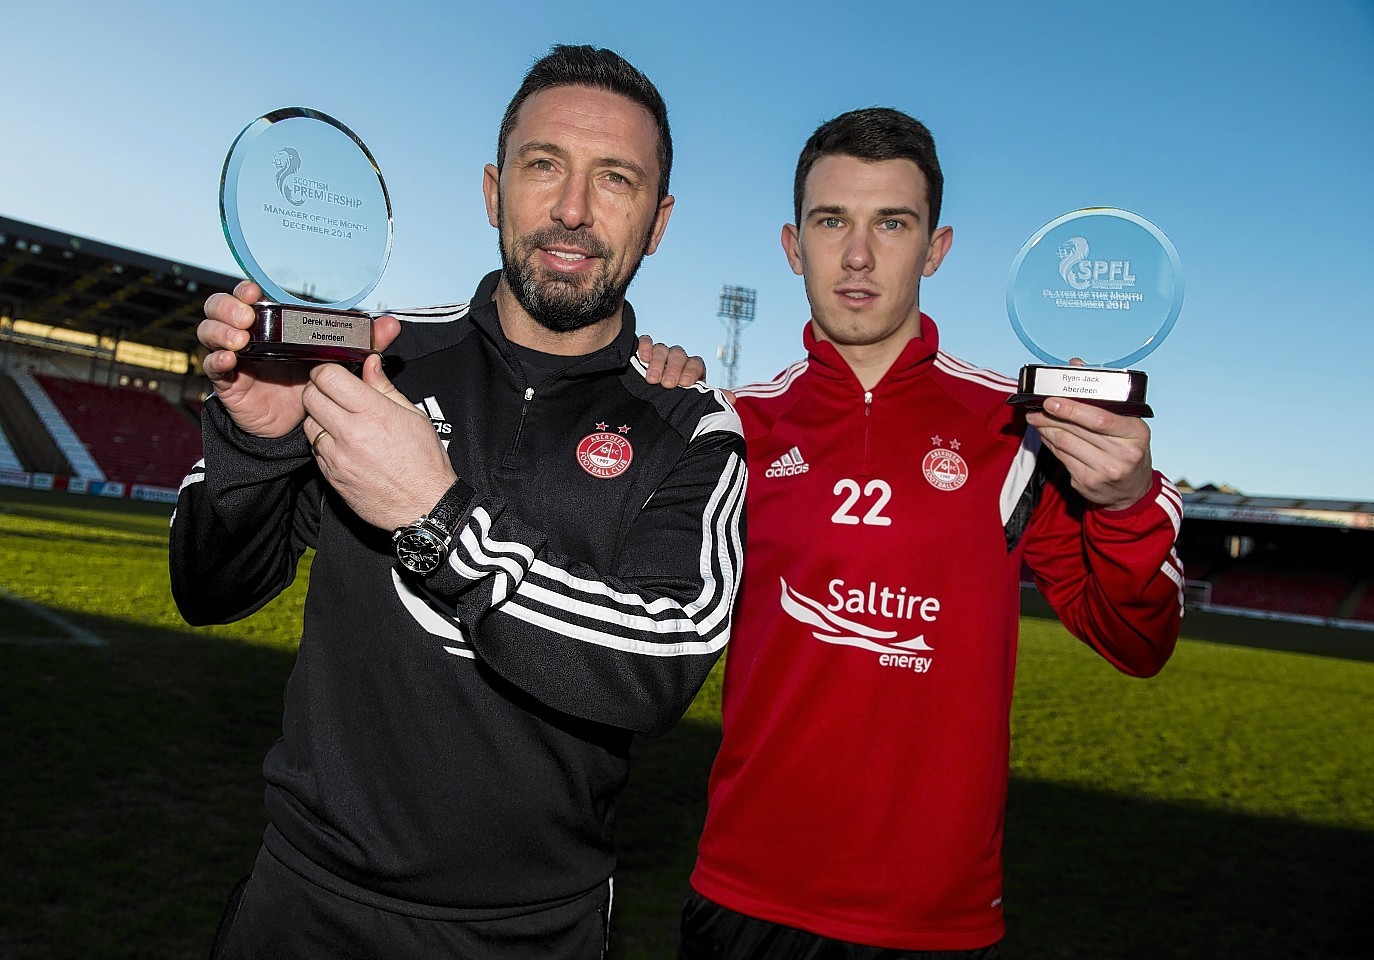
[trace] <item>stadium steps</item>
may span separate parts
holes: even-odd
[[[44,390],[34,376],[25,371],[15,371],[11,376],[33,409],[71,468],[71,475],[102,482],[106,476],[56,405]]]
[[[188,415],[157,391],[127,386],[111,386],[38,374],[35,378],[62,412],[107,478],[127,484],[176,489],[190,468],[202,455],[201,434]]]
[[[8,374],[0,371],[0,427],[7,436],[19,461],[21,470],[66,475],[73,474],[72,467],[40,420],[32,405],[14,379]]]
[[[1346,619],[1355,619],[1374,620],[1374,592],[1370,589],[1374,584],[1374,578],[1366,577],[1355,584],[1337,609],[1336,617]]]
[[[5,433],[2,426],[0,426],[0,470],[23,471],[23,467]]]

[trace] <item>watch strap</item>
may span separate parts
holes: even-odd
[[[471,496],[471,488],[461,480],[456,480],[445,492],[436,504],[425,517],[429,522],[451,536],[466,507],[467,503]]]

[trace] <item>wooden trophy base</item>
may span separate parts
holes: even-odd
[[[249,331],[251,342],[238,353],[245,359],[305,362],[361,363],[373,352],[372,317],[361,312],[311,307],[299,307],[261,301],[253,305],[256,319]]]
[[[1098,406],[1120,415],[1144,418],[1153,417],[1153,411],[1145,401],[1147,376],[1143,371],[1095,368],[1083,366],[1062,366],[1026,365],[1021,368],[1018,391],[1006,402],[1036,410],[1042,409],[1044,400],[1049,397],[1062,397]]]

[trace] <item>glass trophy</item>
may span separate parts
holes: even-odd
[[[1183,288],[1179,258],[1173,244],[1154,224],[1135,214],[1117,208],[1099,207],[1070,212],[1044,225],[1023,245],[1012,265],[1007,288],[1007,311],[1019,339],[1046,364],[1028,364],[1021,369],[1018,392],[1007,401],[1039,409],[1046,397],[1069,397],[1129,416],[1154,416],[1146,400],[1147,374],[1127,368],[1156,349],[1172,329],[1182,306]],[[1070,358],[1082,359],[1086,366],[1070,366]]]
[[[343,362],[359,362],[374,351],[371,316],[351,309],[377,286],[389,258],[392,240],[392,219],[389,195],[374,157],[358,137],[338,120],[315,110],[293,107],[274,111],[248,124],[233,143],[222,171],[220,193],[221,221],[228,244],[239,265],[262,289],[267,299],[254,304],[255,320],[240,356],[253,359]]]

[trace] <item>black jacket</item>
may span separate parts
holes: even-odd
[[[389,534],[359,520],[321,477],[302,431],[271,441],[243,434],[213,398],[204,408],[205,457],[184,483],[171,531],[171,586],[181,613],[193,624],[231,621],[252,613],[290,584],[304,549],[315,547],[298,658],[286,688],[283,736],[266,757],[268,848],[295,869],[337,892],[395,910],[439,917],[479,917],[532,910],[586,892],[613,872],[613,799],[626,782],[631,733],[662,734],[681,717],[725,644],[741,570],[745,465],[739,420],[719,395],[705,388],[667,389],[647,383],[635,357],[634,314],[627,304],[615,343],[529,385],[500,328],[492,295],[498,275],[485,277],[471,304],[399,314],[404,331],[387,355],[392,380],[432,421],[470,495],[450,561],[423,583],[399,574]]]

